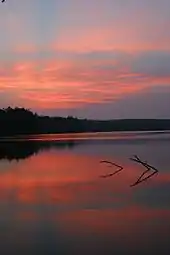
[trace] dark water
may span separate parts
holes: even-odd
[[[170,145],[170,133],[161,134],[157,133],[127,133],[114,135],[110,134],[91,135],[51,136],[41,136],[12,141],[8,140],[0,142],[0,244],[1,254],[22,254],[26,255],[49,254],[89,255],[138,254],[166,254],[170,255],[170,155],[169,151]],[[146,168],[140,164],[128,159],[135,154],[158,169],[159,173],[134,187],[130,187]],[[109,178],[100,178],[100,176],[114,171],[118,169],[99,162],[102,160],[109,160],[124,167],[123,171]]]

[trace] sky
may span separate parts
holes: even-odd
[[[170,24],[170,0],[164,0],[61,0],[8,0],[0,5],[0,107],[24,107],[40,114],[62,116],[71,115],[82,118],[104,119],[123,118],[170,118]]]

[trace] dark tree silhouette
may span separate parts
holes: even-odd
[[[133,131],[166,130],[170,130],[170,119],[135,119],[113,120],[104,121],[98,120],[94,120],[80,119],[70,116],[66,118],[58,117],[40,116],[27,109],[17,107],[15,108],[8,107],[6,108],[0,109],[0,137],[8,136],[23,135],[33,134],[64,133],[89,132],[94,132],[125,131]]]
[[[32,113],[30,110],[22,108],[18,108],[18,107],[13,109],[10,107],[8,107],[8,108],[0,110],[0,124],[1,122],[0,129],[0,135],[3,136],[7,136],[21,134],[30,134],[38,131],[37,128],[37,115]]]

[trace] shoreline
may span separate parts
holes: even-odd
[[[155,130],[141,131],[137,130],[139,131],[122,131],[94,132],[85,132],[73,133],[75,132],[69,133],[56,133],[50,134],[46,133],[42,134],[32,134],[8,136],[2,137],[0,135],[0,142],[8,142],[29,141],[59,141],[74,140],[78,140],[99,139],[107,139],[105,140],[112,139],[118,139],[129,138],[131,139],[138,138],[138,135],[144,136],[151,135],[163,135],[170,134],[170,130]]]

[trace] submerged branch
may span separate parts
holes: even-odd
[[[140,160],[140,158],[139,157],[135,155],[134,158],[131,158],[129,159],[143,165],[147,170],[143,172],[137,180],[136,182],[129,186],[131,187],[135,186],[142,182],[147,180],[148,179],[152,176],[156,174],[157,172],[158,174],[158,170],[154,167],[149,164],[145,161]],[[146,177],[144,178],[141,178],[148,172],[152,171],[152,170],[155,171]]]
[[[111,161],[102,160],[104,161],[100,161],[100,163],[105,163],[110,164],[119,168],[118,170],[109,174],[103,175],[99,177],[103,178],[111,177],[124,169],[123,168],[123,167],[114,163],[115,162],[109,162]]]

